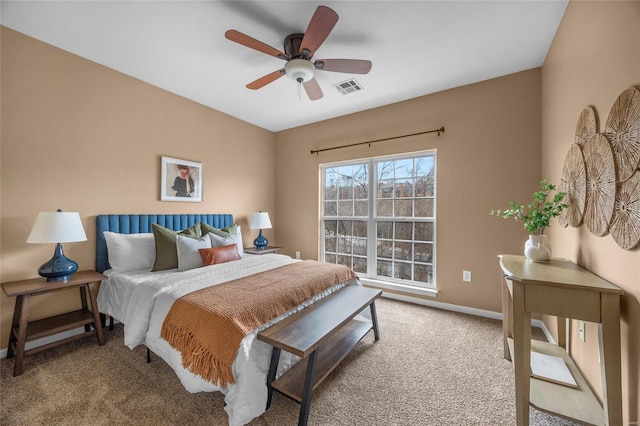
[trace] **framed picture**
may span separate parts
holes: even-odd
[[[200,163],[163,156],[161,168],[161,201],[202,202],[202,164]]]

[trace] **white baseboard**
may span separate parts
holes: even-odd
[[[85,331],[84,327],[78,327],[78,328],[65,331],[57,334],[44,337],[30,341],[26,342],[25,346],[25,350],[27,350],[50,343],[70,337],[84,333]],[[0,358],[6,358],[7,354],[7,348],[0,350]]]
[[[547,339],[550,343],[556,344],[555,340],[548,329],[545,324],[542,320],[532,320],[532,324],[540,328],[541,328]]]
[[[48,344],[57,341],[70,337],[81,334],[85,332],[85,330],[83,326],[77,328],[69,330],[56,334],[44,337],[30,341],[26,342],[25,347],[25,351],[30,349]],[[7,354],[7,348],[5,348],[0,350],[0,358],[6,358]],[[109,322],[107,318],[107,325],[103,328],[103,332],[108,331],[108,324]],[[120,323],[118,320],[114,320],[114,324]]]
[[[412,303],[451,311],[499,320],[501,321],[503,317],[502,313],[463,306],[434,301],[410,296],[402,295],[396,293],[384,292],[384,289],[382,296],[388,298]],[[555,341],[544,323],[540,320],[532,319],[532,326],[541,328],[548,341],[555,344]]]
[[[388,298],[436,308],[472,315],[494,319],[502,320],[502,314],[500,313],[457,305],[440,302],[414,297],[387,292],[383,292],[382,296]]]

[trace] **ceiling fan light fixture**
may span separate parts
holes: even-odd
[[[300,83],[306,82],[310,80],[314,77],[315,67],[309,60],[303,59],[291,59],[286,63],[284,68],[287,76],[289,78]]]

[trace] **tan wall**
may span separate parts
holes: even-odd
[[[500,278],[497,257],[499,253],[521,253],[527,235],[521,224],[490,216],[489,210],[506,207],[509,199],[526,201],[539,184],[541,165],[540,142],[540,70],[536,69],[355,114],[278,133],[276,137],[276,199],[278,242],[290,254],[300,250],[303,258],[317,259],[319,255],[319,167],[321,163],[437,148],[437,284],[439,292],[436,301],[500,312]],[[433,134],[325,152],[311,156],[310,150],[409,134],[442,127],[447,131],[439,137]],[[473,282],[467,283],[462,281],[462,269],[472,270]]]
[[[272,212],[278,243],[290,254],[301,250],[303,258],[318,259],[319,242],[318,169],[320,163],[428,149],[438,149],[437,301],[496,311],[500,311],[499,275],[496,254],[521,252],[526,235],[520,224],[488,216],[488,210],[504,207],[507,200],[527,201],[542,176],[558,183],[564,157],[573,139],[577,117],[584,106],[594,105],[603,123],[614,100],[627,86],[640,85],[640,2],[571,2],[541,72],[532,70],[278,133],[271,133],[27,37],[2,27],[1,144],[0,281],[35,277],[37,267],[51,256],[53,247],[24,243],[38,211],[61,209],[80,212],[90,241],[65,245],[65,252],[84,268],[94,267],[93,233],[95,215],[103,213],[178,213],[229,212],[244,226],[245,244],[253,239],[247,220],[251,212],[261,209]],[[610,237],[595,238],[585,229],[562,229],[554,224],[549,231],[556,255],[570,258],[626,290],[622,303],[622,361],[625,422],[638,420],[640,369],[640,250],[622,251]],[[159,202],[160,159],[162,155],[204,162],[204,203],[198,204]],[[573,333],[574,355],[596,389],[600,386],[594,325],[589,325],[585,345]],[[63,292],[34,298],[32,319],[77,307],[76,294]],[[424,131],[445,125],[444,136],[428,135],[310,155],[309,150]],[[14,300],[0,296],[1,346],[5,345]],[[247,172],[264,164],[276,164],[257,180]],[[462,269],[473,271],[473,283],[462,283]],[[266,235],[276,243],[272,232]]]
[[[608,2],[581,2],[571,1],[568,6],[558,31],[542,68],[542,140],[543,174],[556,181],[560,179],[564,159],[573,141],[577,121],[582,109],[590,105],[595,108],[599,119],[599,130],[603,131],[611,107],[620,93],[630,86],[640,87],[640,1]],[[629,251],[619,248],[611,236],[595,237],[584,227],[563,229],[557,226],[552,228],[550,233],[555,255],[568,258],[624,289],[626,293],[621,302],[622,369],[624,424],[639,420],[640,392],[640,248]],[[597,328],[595,324],[587,324],[586,342],[579,341],[574,323],[571,339],[574,357],[594,388],[601,390],[601,382],[597,350]]]
[[[1,282],[37,277],[37,268],[53,255],[53,245],[25,244],[28,234],[39,211],[52,211],[58,208],[80,212],[89,241],[64,245],[65,253],[84,269],[94,268],[95,215],[109,213],[231,213],[242,226],[245,243],[250,243],[255,236],[247,225],[251,213],[258,210],[270,211],[275,220],[274,199],[275,134],[231,117],[2,27],[1,240]],[[159,202],[161,156],[169,156],[203,163],[203,203]],[[77,290],[34,297],[32,304],[32,319],[59,313],[79,305]],[[1,346],[5,348],[15,300],[1,294]],[[247,171],[264,170],[259,179]],[[274,238],[270,230],[266,238]]]

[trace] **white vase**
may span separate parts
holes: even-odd
[[[535,262],[539,262],[549,260],[551,257],[551,246],[549,241],[546,235],[530,235],[529,238],[525,244],[525,248],[524,253],[527,258]]]

